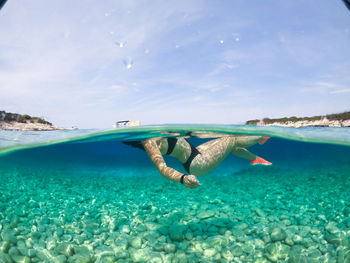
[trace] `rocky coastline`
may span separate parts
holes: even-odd
[[[274,126],[291,127],[295,128],[312,127],[350,127],[350,112],[344,112],[342,113],[331,114],[324,116],[302,117],[289,117],[279,118],[275,119],[265,118],[261,120],[255,119],[257,120],[250,120],[246,122],[246,125],[269,126]]]
[[[33,122],[24,122],[26,123],[11,121],[13,122],[1,121],[0,122],[0,129],[5,130],[27,131],[48,131],[59,130],[63,130],[63,128],[60,128],[55,126],[51,124],[40,123],[36,122],[32,123]]]
[[[259,126],[274,126],[291,127],[295,128],[310,127],[350,127],[350,120],[328,120],[326,117],[325,119],[314,121],[310,121],[304,120],[293,122],[294,121],[282,122],[265,123],[262,121],[263,122],[256,124]]]
[[[3,111],[0,111],[0,130],[7,130],[30,131],[44,131],[61,130],[63,129],[55,126],[51,123],[39,117],[33,117],[27,114],[23,115],[16,113],[11,113]]]

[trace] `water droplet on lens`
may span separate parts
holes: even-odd
[[[122,61],[124,62],[123,63],[125,67],[127,70],[131,69],[133,65],[133,61],[130,59],[126,59]]]
[[[117,42],[119,41],[115,42],[115,44],[121,48],[125,47],[126,43],[127,42]]]
[[[150,50],[149,49],[145,49],[144,53],[147,54],[151,53],[150,52]]]

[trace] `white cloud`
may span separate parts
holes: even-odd
[[[350,93],[350,88],[346,88],[344,89],[334,90],[329,93],[331,94],[341,94]]]
[[[315,86],[319,86],[327,88],[333,88],[337,87],[337,84],[328,82],[317,82],[316,81]]]

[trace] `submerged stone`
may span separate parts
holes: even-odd
[[[57,255],[59,256],[55,256],[53,259],[53,262],[56,263],[63,263],[67,262],[67,260],[66,256],[62,255]]]
[[[12,248],[11,246],[8,252],[8,253],[11,257],[15,255],[20,255],[20,253],[18,249],[14,246],[12,246]]]
[[[267,252],[265,255],[269,260],[273,262],[277,262],[280,258],[281,259],[283,260],[287,258],[290,250],[290,247],[286,245],[276,242],[277,243],[272,243],[265,247],[265,251]]]
[[[114,257],[110,256],[105,256],[98,262],[101,263],[115,263],[116,261]],[[120,262],[119,260],[118,262]]]
[[[240,230],[245,230],[248,226],[249,225],[243,222],[241,222],[237,224],[236,223],[235,228],[236,228]]]
[[[31,261],[29,257],[20,255],[13,255],[15,256],[11,256],[12,260],[16,263],[30,263]]]
[[[77,254],[73,255],[74,256],[68,258],[68,263],[92,263],[93,261],[90,256],[91,255],[81,254]]]
[[[74,249],[74,255],[68,258],[68,262],[71,263],[89,263],[92,261],[92,257],[91,257],[89,249],[86,247],[84,247],[74,246],[73,251]]]
[[[197,215],[198,218],[201,219],[206,219],[214,216],[215,214],[216,213],[212,210],[203,210],[205,211],[200,211]]]
[[[102,245],[100,246],[95,248],[94,251],[97,257],[98,256],[102,257],[109,256],[114,256],[114,252],[112,248],[108,246]]]
[[[221,255],[223,258],[224,259],[229,262],[233,261],[233,256],[230,250],[228,249],[224,249],[221,251]]]
[[[74,246],[72,244],[68,243],[61,243],[63,244],[59,244],[55,249],[56,253],[59,254],[63,255],[67,257],[69,257],[73,255],[73,250]]]
[[[141,263],[145,262],[149,262],[150,258],[150,251],[147,249],[137,249],[139,250],[134,250],[130,252],[130,257],[132,261],[132,262]]]
[[[12,261],[11,257],[7,254],[4,253],[0,251],[0,262],[3,263],[12,263]]]
[[[242,250],[241,246],[237,245],[234,245],[230,250],[232,255],[235,257],[238,257],[242,255],[243,253],[243,248]]]
[[[286,232],[282,229],[278,227],[276,227],[272,229],[270,234],[271,240],[275,242],[276,241],[283,241],[287,236]]]
[[[1,236],[4,242],[5,241],[6,241],[13,244],[16,244],[17,240],[16,236],[15,235],[15,231],[14,231],[10,229],[5,229],[1,234]]]
[[[169,232],[170,238],[174,241],[182,241],[184,237],[183,238],[184,227],[179,225],[172,225],[171,227],[170,225]]]
[[[117,260],[125,259],[129,258],[129,254],[128,250],[124,249],[120,247],[115,247],[114,250],[114,255]]]
[[[161,243],[157,243],[153,245],[153,250],[159,252],[163,251],[164,249],[165,244]]]
[[[135,238],[131,240],[130,244],[133,248],[137,249],[141,248],[142,244],[142,240],[141,237],[135,237]]]
[[[217,253],[217,251],[213,248],[207,248],[209,249],[205,249],[203,253],[204,256],[207,257],[214,257]]]
[[[7,241],[4,241],[0,242],[0,252],[2,252],[7,253],[10,247],[10,243]]]
[[[348,248],[342,248],[338,250],[337,257],[337,262],[348,263],[350,263],[350,249]]]
[[[324,237],[327,242],[331,244],[335,244],[339,245],[341,242],[341,236],[340,238],[339,234],[335,234],[329,233],[327,232]]]
[[[167,243],[169,244],[165,244],[164,247],[164,251],[167,253],[175,253],[177,248],[175,244],[173,244]]]

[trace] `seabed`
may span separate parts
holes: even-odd
[[[33,148],[29,146],[17,151],[0,156],[0,263],[54,262],[85,263],[129,262],[178,263],[206,262],[297,263],[350,263],[350,147],[328,144],[307,143],[273,138],[263,145],[254,146],[250,150],[272,162],[273,166],[252,166],[245,160],[230,155],[218,168],[199,178],[202,186],[195,189],[187,189],[182,185],[163,178],[143,151],[124,145],[113,133],[80,141],[72,141]],[[347,130],[316,129],[292,131],[296,133],[308,132],[311,138],[315,138],[315,134],[326,133],[326,140],[332,134],[343,134],[331,137],[349,144]],[[167,158],[168,165],[177,169],[184,169],[175,161]],[[7,133],[8,142],[19,133]],[[21,134],[26,141],[30,134]]]
[[[213,175],[201,178],[202,187],[194,190],[184,189],[182,185],[167,181],[151,170],[134,170],[132,176],[124,176],[129,170],[110,171],[101,169],[91,170],[45,170],[25,168],[1,170],[0,227],[1,234],[0,251],[0,262],[224,262],[350,262],[350,199],[350,166],[345,164],[337,169],[316,168],[311,169],[286,169],[275,167],[252,167],[230,174]]]

